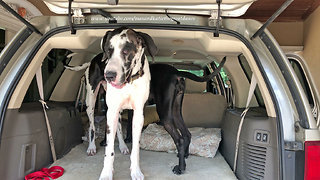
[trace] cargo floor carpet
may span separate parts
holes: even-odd
[[[218,152],[214,158],[207,158],[190,155],[186,161],[187,165],[187,168],[184,174],[179,176],[172,173],[172,168],[179,162],[176,154],[171,153],[140,150],[140,166],[146,180],[199,180],[210,180],[214,179],[225,180],[232,180],[236,178],[229,166],[226,162],[222,155]],[[104,148],[98,146],[97,153],[95,156],[86,156],[86,149],[88,144],[86,142],[75,147],[66,155],[53,164],[52,167],[56,165],[61,166],[65,169],[65,173],[58,180],[96,180],[98,179],[103,166]],[[117,145],[115,147],[114,176],[114,180],[130,179],[130,155],[125,155],[121,154]],[[131,143],[128,148],[131,150]]]

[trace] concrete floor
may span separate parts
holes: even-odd
[[[171,169],[177,164],[178,160],[176,154],[161,152],[156,152],[140,150],[140,163],[141,169],[144,174],[146,180],[183,180],[200,180],[210,180],[214,179],[225,180],[232,180],[236,178],[229,166],[226,162],[222,155],[218,152],[214,158],[207,158],[190,155],[186,162],[187,164],[187,169],[185,174],[179,176],[172,173]],[[96,180],[98,179],[103,166],[104,148],[98,147],[96,156],[86,156],[87,142],[79,145],[72,149],[69,153],[52,165],[53,166],[57,165],[62,166],[65,170],[64,175],[58,179],[60,180]],[[130,155],[125,155],[121,154],[117,146],[115,146],[115,151],[116,153],[114,165],[114,180],[130,179]]]

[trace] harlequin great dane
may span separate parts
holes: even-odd
[[[107,81],[106,102],[108,107],[107,116],[107,124],[109,128],[106,134],[107,138],[107,143],[104,160],[104,166],[99,179],[112,179],[113,173],[114,151],[114,140],[117,127],[119,112],[124,109],[133,109],[132,130],[132,146],[131,157],[131,179],[145,179],[141,171],[139,164],[139,142],[144,119],[143,114],[143,109],[145,104],[148,99],[156,104],[157,111],[164,126],[173,139],[178,150],[179,164],[172,169],[175,174],[182,174],[186,167],[185,160],[189,153],[189,146],[191,139],[191,135],[184,123],[181,113],[181,105],[183,98],[185,86],[183,77],[203,82],[213,78],[219,71],[224,63],[224,59],[218,69],[213,73],[205,77],[199,77],[187,72],[181,72],[169,65],[161,64],[153,64],[149,66],[145,52],[148,51],[152,58],[157,52],[157,48],[152,39],[149,35],[123,27],[112,31],[108,31],[104,37],[102,42],[103,54],[103,61],[107,62],[104,72],[104,76]]]
[[[89,143],[87,151],[87,155],[91,156],[96,154],[95,136],[94,115],[94,109],[97,95],[99,91],[101,84],[106,92],[107,84],[104,78],[104,73],[103,73],[106,62],[102,60],[102,53],[96,56],[89,62],[83,64],[79,66],[71,66],[65,65],[65,68],[74,71],[78,71],[86,69],[85,73],[86,95],[86,102],[87,108],[86,110],[89,121],[88,139]],[[117,131],[117,135],[119,143],[119,148],[122,154],[129,154],[129,150],[124,141],[121,128],[121,124],[120,122]]]

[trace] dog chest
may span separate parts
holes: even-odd
[[[143,83],[139,82],[139,83],[126,84],[123,88],[119,89],[112,86],[112,85],[108,84],[107,88],[106,99],[108,107],[112,107],[116,108],[120,110],[125,109],[135,109],[138,107],[143,107],[149,95],[149,84],[147,83]]]

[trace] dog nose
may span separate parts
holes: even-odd
[[[105,77],[107,80],[107,81],[111,82],[115,80],[117,75],[117,73],[112,71],[109,71],[105,73]]]

